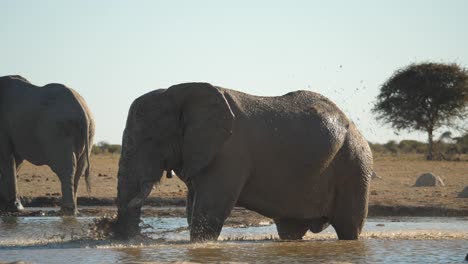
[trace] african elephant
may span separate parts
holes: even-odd
[[[83,98],[75,91],[61,84],[48,84],[42,87],[35,86],[21,76],[2,76],[0,80],[0,210],[13,211],[23,209],[18,197],[16,173],[18,168],[25,159],[35,165],[48,165],[58,176],[61,182],[62,198],[61,209],[64,214],[73,214],[77,213],[76,194],[80,177],[84,173],[88,189],[89,191],[89,156],[94,134],[94,122],[90,111]]]
[[[154,91],[135,99],[130,108],[123,136],[123,145],[118,174],[118,213],[114,228],[116,236],[125,239],[138,234],[142,203],[165,172],[173,170],[188,186],[187,210],[191,241],[216,240],[228,215],[236,205],[255,211],[274,220],[281,239],[302,239],[307,230],[319,233],[331,223],[340,239],[357,239],[367,216],[369,182],[372,174],[372,155],[368,144],[352,122],[328,99],[316,93],[308,91],[298,91],[275,97],[260,97],[203,83],[185,83]]]

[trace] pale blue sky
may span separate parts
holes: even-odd
[[[257,95],[280,95],[293,90],[305,89],[318,92],[330,98],[352,118],[369,141],[378,142],[408,138],[426,140],[425,133],[402,133],[398,136],[389,127],[376,122],[370,110],[381,85],[397,68],[419,61],[455,62],[468,67],[468,1],[306,1],[82,1],[13,1],[0,1],[0,75],[20,74],[39,86],[52,82],[63,83],[77,90],[87,101],[94,114],[97,125],[96,142],[103,140],[113,143],[120,143],[128,109],[133,99],[148,91],[187,81],[203,81]]]

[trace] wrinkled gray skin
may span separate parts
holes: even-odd
[[[21,76],[2,76],[0,80],[0,211],[15,211],[23,209],[18,196],[16,173],[21,164],[25,159],[35,165],[48,165],[58,176],[61,182],[62,196],[61,211],[65,214],[77,214],[76,193],[80,177],[84,173],[89,190],[89,156],[94,134],[94,122],[91,114],[83,98],[75,91],[60,84],[49,84],[42,87],[35,86]]]
[[[367,214],[368,192],[372,169],[372,156],[368,144],[355,127],[335,105],[323,96],[309,91],[296,91],[277,97],[259,97],[202,83],[186,83],[148,93],[135,100],[130,108],[124,133],[122,154],[119,165],[118,184],[118,216],[115,226],[115,233],[123,239],[137,235],[142,203],[164,172],[172,170],[188,185],[187,210],[191,241],[217,240],[224,222],[234,206],[242,206],[274,219],[281,239],[301,239],[307,230],[319,233],[331,223],[340,239],[357,239]]]

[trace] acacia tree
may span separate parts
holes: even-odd
[[[456,64],[426,63],[420,64],[412,64],[406,67],[399,69],[381,86],[377,101],[372,110],[377,116],[377,119],[390,124],[394,128],[398,130],[415,130],[426,131],[428,135],[428,159],[432,160],[434,156],[433,134],[435,130],[443,126],[454,126],[459,120],[463,120],[468,113],[468,71]]]

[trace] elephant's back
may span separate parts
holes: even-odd
[[[40,96],[36,98],[36,102],[39,112],[36,123],[36,127],[38,128],[39,140],[44,141],[48,140],[51,135],[47,135],[47,131],[51,131],[50,133],[60,139],[69,138],[75,142],[74,145],[82,145],[83,137],[89,133],[84,129],[89,126],[89,119],[80,97],[77,96],[77,92],[67,86],[60,84],[52,83],[39,88],[41,89]]]
[[[346,116],[338,107],[338,106],[326,97],[318,93],[313,92],[311,91],[300,90],[288,93],[282,96],[272,97],[272,100],[275,104],[284,105],[290,109],[297,112],[307,113],[309,114],[311,113],[319,115],[333,115],[340,119],[344,123],[349,122]]]
[[[41,117],[44,123],[49,123],[51,127],[55,127],[56,132],[58,136],[63,137],[69,136],[73,138],[75,146],[81,148],[84,144],[86,136],[90,141],[94,136],[94,130],[95,128],[93,116],[87,104],[78,92],[73,89],[61,84],[49,84],[43,87],[44,93],[41,102],[42,106],[45,106],[45,110]]]
[[[41,87],[41,92],[40,97],[37,98],[37,102],[40,106],[46,112],[43,114],[49,115],[50,118],[55,118],[59,119],[64,118],[78,120],[82,119],[87,120],[86,110],[87,112],[87,105],[81,97],[76,91],[61,84],[52,83]]]
[[[8,111],[12,111],[14,107],[11,107],[11,105],[16,105],[21,104],[21,102],[26,100],[30,98],[30,94],[34,94],[37,90],[38,87],[33,85],[27,80],[21,76],[17,75],[11,75],[0,77],[0,106],[9,108]]]
[[[256,96],[229,89],[218,87],[219,89],[223,90],[226,97],[236,115],[243,117],[250,118],[276,116],[286,116],[290,118],[297,118],[301,116],[333,116],[338,119],[344,124],[348,124],[348,119],[344,113],[330,100],[321,94],[310,91],[301,90],[295,91],[279,96]]]
[[[307,136],[326,134],[331,140],[330,144],[341,144],[349,126],[350,121],[342,111],[330,100],[324,96],[314,92],[301,90],[288,93],[282,96],[266,97],[256,96],[240,93],[230,94],[230,101],[234,102],[235,106],[231,106],[239,122],[249,123],[243,127],[253,130],[248,132],[254,135],[258,132],[258,136],[264,138],[269,135],[276,138],[282,137],[284,142],[290,142],[289,138],[294,136],[300,139]]]
[[[231,90],[225,90],[225,94],[236,117],[236,132],[246,136],[249,146],[262,146],[261,148],[256,147],[252,151],[262,155],[269,153],[283,153],[285,157],[298,157],[294,160],[302,160],[308,156],[332,157],[343,144],[350,122],[343,112],[332,102],[322,95],[309,91],[295,91],[281,96],[269,97],[255,96]],[[296,151],[301,149],[306,151]]]
[[[88,105],[82,96],[75,90],[71,88],[68,88],[73,94],[83,111],[83,113],[87,119],[88,124],[89,128],[90,137],[92,138],[94,135],[95,125],[94,121],[94,117]]]

